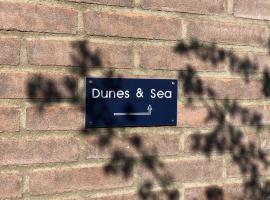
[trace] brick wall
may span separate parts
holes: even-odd
[[[0,181],[0,199],[89,200],[150,199],[150,196],[173,200],[214,199],[210,196],[223,196],[227,199],[235,199],[240,196],[247,195],[252,199],[261,199],[270,184],[266,181],[270,176],[267,160],[270,147],[269,139],[270,111],[269,95],[270,79],[267,69],[270,63],[268,52],[269,38],[270,2],[265,0],[69,0],[0,0]],[[129,128],[83,130],[84,124],[84,103],[83,96],[85,76],[110,77],[179,78],[178,118],[177,127]]]

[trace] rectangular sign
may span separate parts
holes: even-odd
[[[85,128],[104,127],[122,127],[145,126],[175,126],[177,122],[177,80],[157,79],[109,78],[86,78],[85,82],[86,92],[86,103],[85,124]]]

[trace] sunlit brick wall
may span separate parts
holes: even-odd
[[[206,188],[213,186],[220,186],[226,199],[234,199],[243,188],[243,174],[239,172],[238,165],[232,161],[232,157],[229,151],[220,152],[213,150],[210,157],[203,152],[192,150],[192,136],[198,129],[205,134],[213,129],[213,124],[206,121],[208,111],[203,101],[194,101],[192,106],[186,105],[187,97],[182,90],[182,82],[179,80],[178,114],[177,127],[166,127],[99,129],[83,132],[84,122],[83,100],[84,92],[84,77],[111,77],[160,78],[179,79],[180,72],[191,66],[196,70],[204,84],[212,87],[216,94],[215,98],[221,101],[227,98],[235,100],[247,109],[256,110],[262,114],[262,121],[266,126],[262,132],[258,133],[245,124],[241,124],[240,120],[233,120],[235,126],[241,126],[245,131],[245,144],[251,141],[266,151],[270,149],[269,135],[267,129],[270,124],[270,100],[264,95],[261,80],[263,70],[269,65],[268,44],[270,12],[270,1],[262,0],[103,0],[0,0],[0,7],[0,199],[55,200],[110,200],[139,199],[138,189],[151,171],[138,163],[127,177],[123,177],[121,173],[112,175],[105,172],[104,167],[109,162],[114,150],[118,148],[131,154],[140,157],[131,144],[121,140],[123,136],[139,135],[147,148],[149,148],[165,166],[165,170],[173,176],[172,186],[179,192],[180,200],[207,199]],[[239,58],[254,64],[258,67],[249,77],[249,82],[245,81],[242,74],[232,72],[230,61],[226,60],[216,64],[195,54],[180,54],[174,51],[180,41],[188,43],[192,38],[207,45],[216,44],[215,48],[227,52],[231,52]],[[109,131],[116,135],[111,144],[99,145],[99,136]],[[162,193],[162,186],[155,182],[153,190]],[[87,54],[79,46],[82,41],[86,44]],[[269,169],[263,172],[263,179],[269,177]],[[91,55],[96,57],[100,60],[95,64]],[[204,97],[206,102],[211,101],[210,97]],[[82,67],[88,67],[84,72],[80,71]],[[67,81],[73,84],[68,86]]]

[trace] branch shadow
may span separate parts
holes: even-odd
[[[265,127],[262,121],[262,116],[260,112],[252,110],[249,107],[240,105],[239,101],[228,98],[220,98],[212,87],[205,84],[203,80],[199,77],[195,67],[191,65],[187,65],[185,69],[179,72],[179,79],[181,83],[184,97],[187,101],[187,106],[192,106],[199,102],[207,111],[207,116],[204,123],[213,125],[206,135],[200,131],[193,134],[192,141],[192,150],[196,152],[201,152],[208,157],[215,153],[224,154],[229,154],[233,163],[237,165],[241,172],[243,179],[244,194],[237,199],[246,199],[261,200],[270,198],[270,181],[261,181],[261,168],[268,169],[269,163],[266,152],[253,141],[246,143],[244,140],[245,133],[240,126],[245,126],[259,134]],[[138,197],[143,200],[155,200],[162,199],[175,200],[180,199],[180,193],[174,186],[174,176],[167,169],[165,165],[158,156],[157,148],[147,146],[143,138],[138,134],[130,135],[126,133],[126,129],[121,129],[120,134],[112,128],[101,129],[95,128],[87,130],[82,127],[81,133],[95,138],[97,142],[98,146],[101,150],[111,149],[111,154],[108,161],[104,166],[104,170],[105,174],[110,175],[121,176],[126,179],[132,177],[136,168],[141,167],[152,174],[153,179],[147,179],[142,181],[137,190]],[[79,80],[87,77],[91,77],[91,70],[104,67],[102,61],[102,53],[98,50],[93,51],[90,44],[86,41],[79,41],[72,44],[74,52],[71,56],[73,62],[76,67],[72,67],[71,72],[72,76],[66,76],[57,82],[49,77],[42,75],[37,75],[29,79],[26,86],[29,99],[32,103],[36,104],[41,114],[42,114],[44,107],[54,103],[67,102],[75,105],[79,105],[81,112],[85,112],[84,98],[83,95],[84,88],[80,88]],[[180,42],[175,48],[175,52],[182,56],[187,56],[194,55],[204,62],[211,64],[216,69],[221,63],[228,63],[231,72],[240,75],[248,86],[251,75],[259,70],[259,65],[248,58],[240,58],[232,51],[222,49],[213,44],[207,45],[194,40],[188,42]],[[212,186],[205,189],[204,198],[210,200],[221,200],[225,199],[223,189],[217,186]],[[261,79],[262,88],[261,92],[266,98],[270,96],[270,76],[268,70],[264,69],[262,81]],[[94,108],[96,106],[96,117],[110,125],[113,123],[113,119],[106,118],[103,111],[109,109],[107,105],[97,106],[97,102],[92,102]],[[119,146],[115,147],[113,143],[120,140],[127,145],[132,147],[133,151],[127,151]],[[104,77],[121,77],[112,70],[108,70]],[[113,88],[119,88],[121,83],[117,83]],[[132,111],[132,106],[128,106],[127,109]]]
[[[236,199],[244,199],[261,200],[270,198],[269,187],[269,181],[261,181],[262,171],[268,169],[269,163],[267,152],[265,151],[253,141],[245,142],[244,139],[245,133],[240,126],[247,127],[257,133],[263,130],[265,126],[262,122],[262,117],[261,113],[246,106],[240,105],[239,101],[227,97],[223,98],[218,96],[216,91],[213,87],[208,85],[199,77],[195,67],[191,65],[187,65],[185,69],[179,73],[179,78],[182,84],[183,95],[186,100],[186,106],[192,106],[199,102],[207,111],[207,115],[205,118],[205,124],[211,124],[211,129],[204,135],[200,130],[192,135],[192,150],[196,152],[200,152],[209,157],[214,153],[225,154],[229,154],[233,163],[237,165],[241,172],[243,179],[243,186],[244,190],[243,195]],[[247,87],[249,87],[250,78],[254,72],[258,72],[259,66],[256,62],[252,62],[248,57],[241,58],[231,51],[222,49],[213,44],[205,44],[201,43],[196,40],[192,40],[189,42],[179,42],[175,49],[175,53],[184,56],[190,56],[192,55],[201,60],[216,68],[223,63],[228,64],[231,73],[235,73],[241,76]],[[216,200],[225,199],[222,188],[214,186],[206,189],[205,194],[207,200]],[[269,89],[270,85],[269,73],[267,67],[263,72],[263,77],[261,81],[261,92],[264,97],[269,97]]]
[[[112,128],[95,128],[87,129],[82,127],[80,133],[89,136],[95,139],[100,150],[111,150],[108,162],[103,167],[105,174],[110,175],[121,176],[125,179],[132,177],[135,170],[139,167],[143,168],[153,175],[153,179],[145,179],[138,187],[137,195],[139,199],[146,200],[157,200],[161,199],[176,200],[180,199],[180,193],[173,185],[174,180],[173,176],[169,173],[164,164],[159,158],[155,147],[148,147],[145,143],[143,138],[138,134],[134,134],[130,135],[125,133],[125,129],[122,129],[120,134]],[[91,44],[86,41],[78,41],[72,43],[73,53],[71,56],[74,66],[70,71],[74,77],[66,76],[57,83],[52,79],[40,74],[30,78],[26,86],[28,96],[31,102],[37,106],[41,116],[45,106],[52,104],[63,102],[68,102],[75,105],[79,105],[81,113],[85,112],[84,88],[79,88],[79,80],[87,77],[91,77],[91,69],[103,68],[102,57],[102,53],[98,50],[92,51]],[[95,119],[102,121],[109,127],[114,124],[114,120],[103,113],[110,108],[105,103],[101,104],[97,101],[91,101],[91,105],[94,109]],[[115,147],[113,143],[120,140],[126,145],[132,147],[132,151],[128,151],[120,146]],[[112,70],[108,70],[104,77],[108,78],[115,77],[122,77],[116,74]],[[117,81],[110,85],[105,85],[115,89],[121,87],[121,81]],[[126,109],[133,110],[130,104]],[[134,120],[132,117],[130,120]]]

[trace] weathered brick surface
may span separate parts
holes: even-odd
[[[225,63],[223,63],[217,66],[213,65],[209,62],[206,62],[199,58],[198,56],[194,55],[181,55],[177,53],[174,51],[175,47],[165,46],[159,46],[155,45],[157,46],[144,46],[140,48],[141,63],[142,67],[152,69],[174,70],[184,70],[189,65],[193,66],[195,70],[200,71],[224,71],[225,67]]]
[[[1,45],[0,54],[0,64],[18,65],[20,61],[20,41],[16,38],[0,38],[0,47]]]
[[[69,191],[80,190],[90,190],[105,189],[129,186],[131,185],[133,181],[132,177],[125,179],[120,176],[116,176],[105,174],[102,167],[84,167],[80,168],[76,168],[70,169],[71,168],[62,169],[62,168],[54,170],[50,170],[34,171],[30,176],[29,182],[30,194],[46,194],[61,193]]]
[[[25,3],[21,3],[1,2],[0,5],[1,14],[0,23],[0,29],[5,30],[31,31],[38,32],[66,33],[76,33],[77,27],[77,13],[74,9],[40,5],[36,5]]]
[[[9,98],[13,99],[18,98],[46,98],[44,99],[53,98],[71,98],[76,95],[78,83],[78,79],[73,75],[67,75],[59,73],[38,73],[16,72],[4,72],[0,74],[0,98],[5,99]]]
[[[87,200],[128,200],[126,199],[131,200],[138,200],[140,199],[136,196],[138,195],[132,194],[125,194],[121,195],[122,194],[118,195],[113,195],[107,196],[95,197],[85,199]]]
[[[173,18],[165,17],[149,14],[145,14],[126,12],[101,12],[89,10],[85,12],[84,19],[85,29],[88,34],[96,35],[127,37],[140,38],[157,39],[176,40],[181,38],[182,20],[177,18]]]
[[[12,139],[11,140],[7,139],[0,140],[0,153],[1,151],[0,160],[0,165],[26,164],[42,163],[61,162],[76,161],[79,156],[79,143],[78,139],[74,138],[62,137],[51,137],[47,138],[23,139],[16,140]]]
[[[249,80],[251,81],[246,81],[241,78],[240,79],[234,78],[218,78],[220,79],[212,78],[205,78],[201,80],[203,80],[204,84],[211,88],[215,91],[216,95],[215,99],[222,99],[226,98],[231,99],[257,99],[264,98],[264,96],[262,92],[262,85],[261,81]]]
[[[133,67],[133,54],[131,46],[123,45],[116,45],[100,43],[96,43],[84,41],[72,41],[50,40],[30,40],[27,44],[28,58],[28,62],[33,65],[55,65],[89,67],[93,67],[100,68],[105,67],[128,68]],[[81,53],[85,51],[85,55],[83,57]]]
[[[242,106],[245,110],[246,108],[247,114],[245,115],[244,116],[249,120],[245,121],[244,122],[242,115],[237,115],[232,117],[231,120],[234,125],[239,126],[250,125],[250,126],[255,128],[257,124],[258,126],[269,125],[270,123],[270,112],[269,114],[270,107],[267,105],[249,105],[247,106]],[[252,118],[254,116],[258,118],[258,122],[254,121],[253,125],[250,123]]]
[[[35,106],[27,108],[26,112],[26,128],[29,130],[80,130],[84,128],[84,122],[83,113],[78,106],[59,106],[56,105],[52,106],[47,106],[43,108],[42,113],[38,106]]]
[[[237,60],[237,64],[233,65],[230,65],[228,64],[230,70],[231,70],[236,73],[239,72],[239,69],[245,70],[253,72],[261,72],[266,69],[269,69],[270,65],[269,66],[270,59],[268,55],[264,53],[246,52],[241,52],[235,51],[237,52],[233,52],[235,57]]]
[[[217,191],[222,195],[218,197],[225,200],[237,199],[241,199],[242,196],[243,198],[243,189],[241,184],[228,184],[224,186],[215,186],[217,185],[202,187],[187,188],[186,187],[184,196],[185,200],[192,200],[196,199],[205,200],[209,199],[210,196],[214,194],[218,194]],[[208,196],[209,194],[209,198]]]
[[[222,22],[206,21],[189,21],[187,28],[187,33],[189,38],[193,38],[204,41],[209,42],[217,42],[229,44],[249,45],[254,46],[266,46],[268,39],[268,32],[266,27],[255,25],[245,24],[247,25],[240,25],[233,23]]]
[[[177,127],[149,128],[103,128],[84,130],[84,76],[95,77],[148,78],[177,78],[181,72],[189,67],[194,69],[204,85],[216,91],[215,101],[219,106],[225,99],[234,100],[241,106],[242,116],[238,113],[225,119],[244,132],[242,145],[236,145],[238,149],[243,146],[248,149],[260,147],[269,152],[270,147],[267,128],[270,124],[270,110],[268,96],[264,96],[263,92],[268,92],[269,78],[264,70],[270,70],[269,43],[269,29],[267,25],[270,18],[270,3],[265,0],[125,0],[67,0],[23,1],[1,0],[0,5],[0,168],[0,199],[12,199],[119,200],[131,200],[140,199],[138,193],[141,183],[153,178],[149,172],[150,166],[136,166],[131,177],[124,180],[119,173],[112,175],[104,174],[104,167],[111,159],[116,150],[146,161],[148,157],[138,157],[144,154],[153,155],[160,167],[158,173],[173,176],[180,193],[181,200],[210,199],[205,192],[212,182],[222,188],[225,200],[237,199],[242,191],[244,177],[235,163],[231,163],[231,159],[237,151],[229,151],[230,145],[226,146],[225,152],[206,160],[204,152],[196,153],[192,151],[193,133],[200,132],[207,133],[213,131],[217,119],[206,121],[210,110],[206,105],[214,106],[212,99],[204,94],[201,99],[195,98],[192,106],[185,105],[188,97],[183,94],[183,81],[179,81],[178,110]],[[218,145],[236,142],[230,138],[230,133],[218,133]],[[137,134],[141,139],[143,147],[138,152],[128,138]],[[267,125],[260,133],[251,127],[261,116],[263,124]],[[257,162],[258,168],[264,178],[269,176],[269,169],[264,169],[261,162]],[[111,142],[101,147],[99,141],[106,142],[106,132],[112,136]],[[251,70],[249,82],[244,80]],[[164,199],[155,184],[160,199]],[[199,45],[189,39],[199,40]],[[258,112],[253,119],[251,113]],[[217,155],[216,149],[212,149],[213,154]],[[176,44],[182,39],[182,46]],[[107,110],[100,110],[104,115]]]
[[[266,131],[265,136],[264,138],[263,136],[264,140],[264,148],[266,149],[270,149],[270,135],[268,131]]]
[[[100,139],[99,134],[95,136],[89,136],[86,141],[86,155],[88,159],[99,158],[108,158],[112,156],[114,151],[120,150],[127,153],[132,156],[142,156],[140,152],[141,148],[137,148],[131,144],[130,139],[118,138],[112,138],[112,142],[108,145],[104,146],[99,145],[100,143]],[[142,134],[135,136],[141,139],[143,149],[148,151],[148,153],[159,155],[175,155],[179,153],[179,137],[176,135],[171,135],[165,134],[161,135],[151,134],[143,135]]]
[[[221,178],[222,176],[222,161],[218,160],[214,160],[212,161],[199,159],[197,160],[185,160],[170,162],[166,162],[165,164],[165,168],[161,171],[168,172],[163,175],[171,175],[174,179],[175,181],[183,183],[192,182],[198,182],[215,181]],[[150,170],[149,172],[146,168],[141,168],[139,172],[142,173],[144,178],[142,180],[152,179],[153,177]]]
[[[226,11],[226,6],[227,8],[226,1],[224,0],[217,0],[213,1],[209,0],[203,0],[198,3],[198,1],[194,0],[184,0],[180,1],[176,0],[158,0],[160,1],[154,0],[142,0],[141,4],[143,8],[170,11],[184,12],[191,13],[212,14],[224,14]]]
[[[258,147],[261,145],[260,135],[258,133],[254,132],[247,131],[243,131],[243,133],[241,137],[239,137],[239,141],[242,146],[248,148],[250,144],[252,144]],[[184,141],[184,151],[190,153],[204,153],[204,149],[199,149],[195,148],[196,141],[194,137],[196,135],[193,134],[185,136]],[[225,151],[230,152],[231,148],[233,145],[237,137],[238,136],[232,137],[231,137],[227,131],[225,132],[219,132],[219,135],[223,135],[226,140],[227,141],[223,141],[223,146]],[[206,142],[209,138],[208,136],[212,135],[209,133],[206,134],[201,134],[201,136],[206,136],[206,137],[201,139],[201,143],[202,147],[209,147]],[[217,151],[217,147],[219,147],[219,145],[218,141],[212,143],[216,145],[217,146],[213,146],[213,151]],[[219,143],[221,140],[220,138]],[[238,146],[233,146],[236,147]]]
[[[256,173],[258,173],[258,176],[265,176],[270,174],[269,169],[266,165],[265,167],[263,160],[258,160],[260,159],[254,160],[256,159],[252,160],[250,156],[246,159],[250,162],[245,161],[245,163],[243,163],[243,159],[241,160],[242,162],[240,162],[240,159],[239,159],[235,161],[231,161],[227,162],[226,167],[226,169],[227,177],[234,178],[238,178],[249,177],[253,174],[251,172],[252,170],[250,169],[251,165],[247,163],[252,163],[256,168]],[[267,153],[265,158],[269,163],[269,156]],[[250,150],[250,148],[246,148],[245,150]],[[240,157],[242,158],[244,157]]]
[[[3,199],[17,198],[22,196],[22,178],[20,174],[16,173],[1,173],[0,176],[0,198]]]
[[[134,1],[132,0],[70,0],[68,1],[80,2],[89,3],[98,4],[111,5],[124,6],[129,7],[133,7],[134,5]]]
[[[197,106],[198,107],[192,106],[193,107],[180,105],[179,104],[178,108],[177,125],[179,127],[206,127],[212,125],[208,123],[207,124],[206,120],[208,113],[206,108]]]
[[[4,105],[0,106],[0,132],[5,131],[19,131],[20,127],[20,112],[19,108],[14,106],[9,106]]]
[[[255,1],[243,0],[236,0],[235,2],[234,15],[236,16],[248,18],[259,19],[263,19],[270,20],[270,16],[269,12],[270,8],[270,2],[267,0],[259,0]]]

